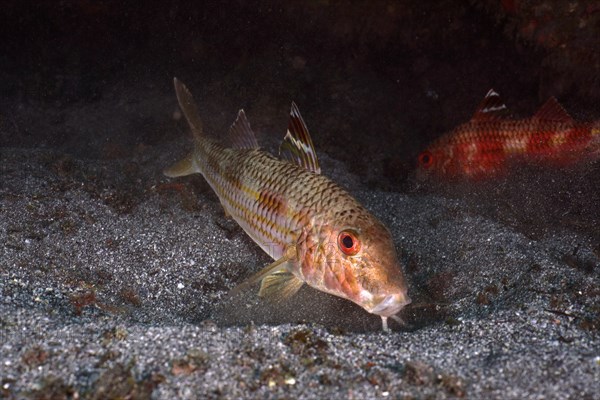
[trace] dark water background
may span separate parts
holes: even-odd
[[[595,1],[443,1],[439,2],[383,1],[199,2],[167,1],[128,2],[80,0],[55,2],[5,1],[2,7],[0,77],[2,111],[0,145],[14,147],[51,147],[82,158],[127,159],[147,146],[159,148],[182,138],[185,125],[181,120],[174,130],[173,114],[177,109],[172,88],[172,76],[177,76],[190,87],[198,100],[207,130],[221,135],[233,120],[238,109],[245,108],[256,131],[267,142],[276,142],[284,134],[290,102],[297,101],[311,131],[318,151],[342,161],[371,188],[394,191],[435,190],[450,195],[476,199],[474,209],[518,226],[529,233],[567,224],[597,238],[600,202],[598,163],[584,163],[573,171],[550,170],[530,171],[490,185],[452,185],[442,188],[412,179],[418,153],[431,141],[469,118],[486,92],[493,87],[502,95],[514,117],[528,117],[550,96],[555,96],[576,119],[598,119],[600,114],[600,8]]]

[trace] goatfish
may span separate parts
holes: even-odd
[[[164,171],[167,177],[178,177],[196,173],[202,174],[217,196],[226,213],[275,261],[246,280],[231,291],[230,296],[260,282],[259,296],[279,301],[294,295],[305,283],[318,290],[352,301],[370,313],[381,316],[383,331],[388,331],[388,317],[403,323],[396,314],[411,301],[407,293],[407,286],[390,231],[346,191],[322,174],[311,137],[296,105],[292,103],[288,129],[279,150],[279,158],[261,150],[243,110],[238,111],[237,118],[229,130],[232,147],[226,147],[204,134],[201,120],[194,99],[184,84],[175,78],[174,85],[180,107],[190,126],[194,139],[194,148],[188,156]]]
[[[507,108],[497,92],[491,89],[480,104],[472,118],[436,140],[424,151],[418,155],[417,177],[433,176],[440,178],[463,178],[477,180],[501,176],[510,169],[514,161],[545,166],[564,166],[587,160],[594,160],[600,158],[600,121],[592,122],[578,122],[573,119],[553,96],[531,117],[519,120],[504,118]]]

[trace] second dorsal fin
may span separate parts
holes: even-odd
[[[572,117],[568,113],[556,99],[555,97],[550,97],[535,114],[534,117],[540,120],[548,120],[560,122],[567,122],[572,121]]]
[[[229,133],[230,139],[232,143],[233,148],[242,149],[247,149],[258,148],[259,146],[254,134],[246,117],[243,109],[239,110],[239,111],[236,119],[229,129]]]
[[[312,140],[305,123],[301,116],[296,104],[292,102],[288,129],[280,148],[279,153],[281,157],[306,169],[318,174],[321,172],[319,164]]]
[[[507,112],[507,108],[500,96],[494,89],[490,89],[472,117],[470,121],[480,121],[491,120],[499,118],[503,116]]]

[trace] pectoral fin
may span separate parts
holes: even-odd
[[[275,302],[287,299],[292,296],[301,288],[304,283],[301,279],[297,277],[287,269],[283,270],[277,271],[263,278],[259,294],[260,297],[264,297]]]
[[[281,258],[264,268],[232,289],[229,293],[230,297],[234,296],[251,286],[261,281],[269,275],[282,271],[287,271],[288,267],[287,263],[296,257],[296,246],[289,246],[286,250]]]

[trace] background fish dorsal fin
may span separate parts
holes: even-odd
[[[229,129],[229,133],[233,148],[242,149],[247,149],[258,148],[259,146],[254,134],[246,117],[243,109],[239,110],[239,111],[236,119]]]
[[[180,107],[188,122],[195,138],[200,138],[203,134],[203,126],[198,112],[197,107],[192,95],[184,84],[176,78],[174,78],[174,84],[177,97]]]
[[[494,89],[490,89],[478,107],[476,111],[470,121],[481,121],[497,119],[502,117],[506,114],[508,110],[506,106],[498,93]]]
[[[321,172],[319,164],[312,140],[305,123],[301,116],[296,104],[292,101],[289,123],[287,132],[281,145],[279,151],[280,157],[318,174]]]
[[[560,104],[555,97],[550,97],[535,114],[534,117],[540,120],[548,120],[564,122],[568,122],[573,120],[566,110]]]

